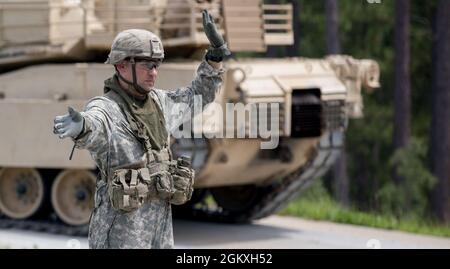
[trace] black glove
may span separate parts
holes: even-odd
[[[203,25],[204,31],[209,41],[211,46],[209,47],[205,57],[206,59],[211,61],[218,62],[222,61],[225,56],[229,56],[231,53],[226,44],[222,36],[218,32],[215,26],[214,21],[212,17],[207,10],[203,10],[202,14],[203,18]]]

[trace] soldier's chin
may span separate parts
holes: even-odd
[[[153,88],[153,86],[145,85],[140,85],[141,89],[145,90],[148,94]]]
[[[142,89],[143,88],[145,91],[150,92],[154,87],[154,83],[147,83],[149,84],[140,85]]]

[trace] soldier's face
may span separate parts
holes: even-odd
[[[136,76],[137,84],[144,89],[149,91],[154,88],[158,72],[157,69],[160,63],[149,61],[137,61],[135,71],[136,69]],[[122,64],[118,67],[119,71],[123,77],[127,80],[133,82],[132,67],[131,63],[127,61]]]

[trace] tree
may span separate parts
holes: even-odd
[[[450,15],[450,1],[446,0],[439,0],[435,17],[435,26],[433,30],[433,62],[432,95],[432,118],[430,134],[430,154],[431,170],[438,181],[432,193],[431,200],[434,213],[438,219],[446,222],[450,222],[450,188],[449,184],[450,176],[450,79],[449,81],[450,73]]]
[[[394,31],[395,37],[395,77],[394,100],[394,125],[393,142],[394,150],[402,149],[408,146],[410,139],[411,99],[410,66],[410,41],[409,37],[410,31],[410,0],[396,0],[395,7],[395,27]],[[397,172],[395,167],[393,173],[394,182],[398,184],[402,183],[404,180]]]
[[[335,196],[340,203],[346,206],[350,205],[349,204],[349,183],[347,169],[347,155],[344,142],[344,145],[340,155],[337,159],[333,167],[332,174],[333,172],[332,178]],[[340,54],[341,52],[338,31],[338,0],[325,0],[326,20],[326,32],[327,50],[328,54]]]
[[[266,56],[272,58],[277,57],[278,55],[278,47],[274,46],[267,46]],[[267,4],[280,4],[280,1],[278,0],[266,0]]]
[[[338,36],[338,6],[337,8],[338,0],[325,0],[326,18],[326,32],[327,50],[329,54],[337,54],[341,53],[340,44]]]
[[[287,50],[287,55],[291,57],[294,57],[299,55],[300,49],[299,50],[300,44],[299,46],[300,40],[300,18],[299,20],[300,12],[300,5],[299,0],[289,0],[289,4],[290,2],[292,4],[293,16],[292,21],[293,19],[293,28],[294,44],[288,47]]]

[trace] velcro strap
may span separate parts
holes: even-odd
[[[128,195],[124,195],[123,198],[123,205],[125,208],[130,206],[130,196]]]
[[[117,172],[119,179],[119,180],[123,187],[125,192],[127,192],[129,190],[129,186],[126,182],[125,176],[126,177],[127,170],[120,170],[118,171]]]
[[[138,171],[133,169],[131,170],[131,174],[130,187],[135,187],[137,185],[138,181]]]
[[[140,197],[145,199],[147,195],[148,191],[148,186],[146,184],[140,183],[136,186],[136,189],[138,197]]]
[[[139,173],[142,179],[147,182],[151,180],[150,173],[148,168],[142,168],[138,170]]]

